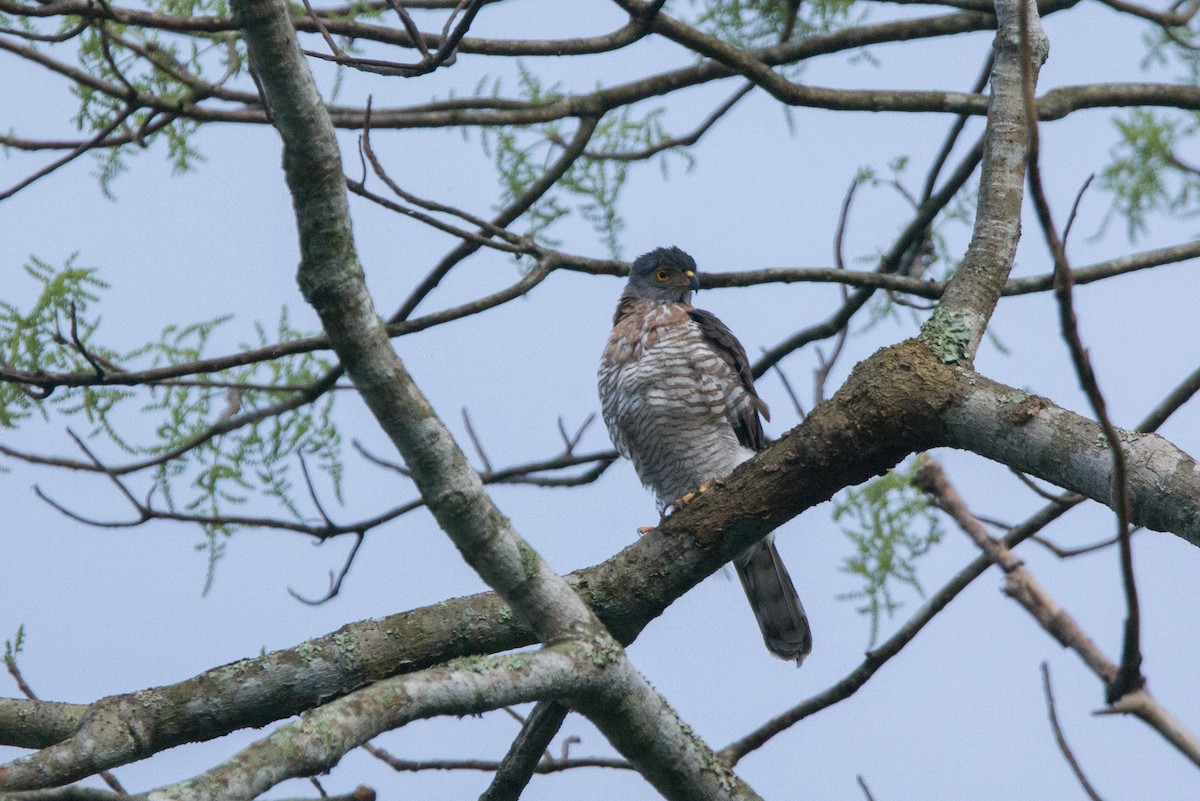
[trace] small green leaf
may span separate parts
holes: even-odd
[[[940,524],[930,507],[927,496],[912,485],[918,462],[914,458],[906,467],[893,470],[858,487],[845,490],[833,501],[833,519],[841,524],[841,530],[853,546],[853,552],[843,560],[841,570],[859,578],[862,583],[861,589],[842,594],[838,598],[863,602],[858,612],[871,617],[870,645],[876,642],[881,614],[887,614],[889,618],[904,604],[895,597],[895,585],[907,586],[923,598],[923,591],[917,576],[916,562],[944,537]]]

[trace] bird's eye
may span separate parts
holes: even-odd
[[[654,275],[655,279],[659,282],[666,282],[670,276],[670,274],[665,268],[660,268],[655,271]]]

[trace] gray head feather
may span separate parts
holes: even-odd
[[[658,248],[635,259],[632,265],[629,280],[629,288],[635,296],[658,302],[677,302],[690,303],[692,291],[699,288],[696,263],[692,257],[676,246]]]

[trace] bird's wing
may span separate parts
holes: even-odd
[[[741,445],[756,451],[763,449],[767,444],[760,417],[770,420],[769,407],[757,394],[748,358],[745,349],[725,324],[710,312],[693,308],[688,311],[689,318],[696,323],[705,342],[731,368],[741,389],[730,396],[733,401],[729,410],[729,421]]]

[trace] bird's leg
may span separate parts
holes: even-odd
[[[711,480],[703,483],[699,486],[695,492],[686,492],[683,496],[668,504],[663,510],[663,514],[664,518],[668,515],[679,511],[698,497],[700,493],[706,492],[714,488],[717,484],[717,480]],[[637,529],[639,536],[643,536],[656,528],[655,526],[644,526]]]
[[[671,504],[671,508],[675,511],[679,511],[685,506],[695,500],[701,493],[709,491],[717,485],[715,479],[702,483],[695,492],[688,492]]]

